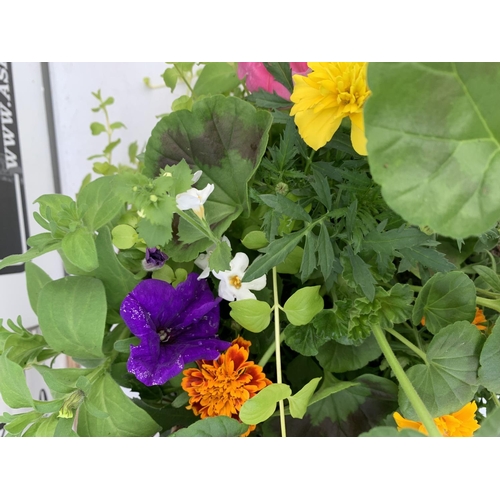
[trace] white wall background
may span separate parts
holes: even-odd
[[[185,85],[179,84],[173,94],[168,88],[150,89],[143,82],[143,77],[149,77],[152,84],[163,84],[161,75],[167,67],[165,63],[157,63],[49,63],[52,90],[56,135],[58,147],[62,192],[71,196],[78,192],[83,178],[92,171],[92,161],[87,161],[88,157],[100,153],[107,143],[107,137],[104,133],[98,136],[91,136],[90,123],[96,121],[104,123],[104,113],[93,113],[90,108],[96,107],[97,100],[90,94],[100,89],[103,97],[114,97],[115,103],[108,108],[111,122],[120,121],[128,128],[114,131],[113,141],[120,137],[122,141],[113,152],[113,163],[128,163],[128,145],[137,140],[140,149],[145,145],[153,128],[159,120],[158,115],[170,112],[173,99],[185,93]]]

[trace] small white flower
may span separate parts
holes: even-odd
[[[229,271],[213,272],[214,276],[220,280],[219,288],[218,292],[219,296],[228,301],[250,299],[256,299],[254,294],[249,290],[262,290],[266,285],[266,276],[264,275],[248,283],[243,283],[244,274],[249,264],[249,258],[244,252],[238,252],[231,261]]]
[[[198,276],[198,280],[204,279],[209,276],[211,270],[208,263],[210,257],[212,253],[215,250],[216,246],[215,244],[208,248],[206,253],[201,253],[193,263],[202,269],[202,273]],[[221,240],[227,243],[231,249],[231,244],[229,240],[226,236],[222,236]]]
[[[178,194],[176,198],[177,207],[181,210],[187,210],[192,209],[195,214],[201,219],[205,218],[204,217],[204,208],[203,206],[207,199],[209,195],[213,192],[214,188],[214,184],[208,184],[204,189],[200,190],[193,188],[188,189],[186,192]]]

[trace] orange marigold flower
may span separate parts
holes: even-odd
[[[192,409],[195,415],[199,415],[202,419],[221,415],[230,417],[239,420],[239,412],[244,402],[254,396],[262,389],[272,383],[262,371],[261,367],[252,361],[248,361],[250,342],[238,336],[227,350],[215,360],[201,360],[197,362],[198,368],[192,368],[183,371],[184,377],[181,384],[190,397],[187,409]],[[243,436],[247,436],[257,426],[251,425]]]
[[[471,437],[476,430],[480,427],[475,418],[475,414],[477,410],[477,406],[475,402],[471,402],[466,404],[463,408],[449,415],[445,415],[434,419],[436,425],[443,436],[448,437]],[[398,412],[394,412],[393,416],[399,430],[406,428],[414,429],[427,435],[428,433],[425,427],[422,423],[403,418]]]
[[[478,307],[476,307],[476,312],[474,320],[473,319],[472,324],[476,326],[479,330],[486,330],[486,326],[481,324],[481,323],[485,323],[487,321],[482,310]]]

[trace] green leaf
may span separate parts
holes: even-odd
[[[18,435],[22,433],[27,426],[42,417],[43,414],[34,410],[32,411],[15,415],[13,420],[5,426],[5,430],[14,435]]]
[[[157,225],[153,224],[148,220],[143,218],[139,221],[137,229],[139,236],[145,240],[147,247],[151,248],[159,246],[162,247],[166,245],[170,241],[172,237],[172,226]],[[170,251],[169,253],[167,249],[167,251],[170,256]]]
[[[251,94],[246,98],[249,102],[254,103],[257,107],[264,108],[276,109],[281,108],[287,108],[291,107],[291,102],[283,98],[277,94],[273,90],[273,93],[269,93],[263,90],[259,89],[259,90]]]
[[[293,418],[297,418],[301,419],[305,414],[310,401],[322,377],[318,377],[313,379],[306,384],[300,391],[292,396],[288,397],[290,413]]]
[[[466,321],[460,321],[444,328],[434,336],[429,345],[426,353],[427,365],[420,364],[412,366],[406,373],[427,408],[433,417],[437,417],[457,411],[473,398],[478,388],[479,382],[477,375],[483,338],[475,326]],[[399,390],[399,406],[404,417],[413,420],[419,419],[403,390]]]
[[[476,289],[471,279],[461,271],[453,271],[445,274],[437,273],[426,283],[416,299],[412,317],[413,324],[418,325],[423,317],[425,318],[425,325],[430,332],[435,334],[446,326],[462,320],[472,321],[475,317],[476,303]]]
[[[269,244],[269,243],[263,231],[251,231],[245,235],[245,236],[241,241],[244,246],[249,249],[260,249],[264,247]]]
[[[291,324],[286,327],[283,332],[285,336],[285,343],[293,350],[305,356],[312,356],[317,354],[320,347],[332,338],[332,333],[327,330],[321,329],[317,329],[313,322],[302,326],[296,326]]]
[[[264,66],[277,82],[281,83],[285,88],[291,92],[293,91],[293,83],[291,69],[289,62],[265,62]]]
[[[35,264],[31,262],[27,262],[25,267],[28,295],[31,307],[36,315],[37,311],[37,307],[38,297],[40,292],[44,285],[52,280],[48,274]]]
[[[174,68],[167,68],[162,75],[162,77],[166,86],[171,89],[172,93],[174,91],[176,86],[179,75],[179,72]]]
[[[39,203],[40,209],[40,214],[44,219],[49,219],[47,211],[47,208],[50,208],[51,217],[56,219],[61,210],[70,206],[74,203],[72,198],[66,195],[58,194],[47,194],[39,197],[32,203]]]
[[[125,206],[117,188],[118,182],[118,176],[107,176],[96,179],[85,186],[78,195],[77,204],[78,209],[82,211],[83,219],[88,227],[92,230],[97,230],[115,218]]]
[[[105,291],[102,282],[94,278],[82,276],[70,276],[46,284],[39,294],[38,306],[40,327],[47,342],[53,349],[71,356],[87,359],[102,358],[102,347],[107,309]]]
[[[410,264],[415,266],[418,263],[424,266],[439,272],[445,272],[450,271],[456,268],[456,266],[448,260],[444,254],[439,252],[433,248],[428,248],[420,246],[420,247],[400,249],[398,253],[410,262]],[[403,272],[405,270],[401,265],[398,271]]]
[[[287,216],[294,220],[299,220],[308,222],[312,222],[311,216],[299,204],[280,194],[273,195],[269,194],[265,194],[258,196],[265,204],[279,213]]]
[[[7,257],[0,261],[0,270],[7,267],[21,263],[28,262],[35,258],[51,251],[59,249],[61,246],[61,240],[54,240],[52,244],[45,246],[42,250],[38,248],[32,248],[23,254],[11,255]]]
[[[121,128],[128,128],[121,122],[115,122],[110,125],[110,128],[113,130]]]
[[[255,425],[268,419],[275,412],[277,402],[291,396],[291,390],[289,386],[285,384],[279,384],[275,383],[266,387],[253,397],[247,400],[242,406],[240,410],[239,417],[242,422],[251,425]]]
[[[152,436],[162,428],[142,409],[133,403],[124,393],[118,384],[106,373],[93,383],[92,390],[80,408],[78,418],[78,435],[84,437],[106,437],[115,436],[119,437]],[[95,407],[99,412],[108,414],[106,418],[99,418],[91,414],[89,406]]]
[[[97,122],[93,122],[90,126],[91,131],[94,136],[98,135],[104,132],[106,132],[106,127],[102,124]]]
[[[257,110],[252,105],[237,98],[218,95],[194,102],[192,111],[182,110],[173,112],[161,119],[154,129],[146,147],[144,174],[153,178],[167,165],[176,165],[184,158],[193,171],[202,169],[203,175],[197,185],[201,190],[210,182],[216,187],[204,205],[207,220],[215,236],[220,237],[234,220],[243,212],[249,213],[249,204],[247,184],[252,177],[266,149],[268,132],[272,121],[269,112]],[[190,258],[189,249],[195,244],[185,244],[175,239],[165,250],[171,256],[175,250]],[[209,244],[201,249],[195,249],[199,252],[207,248]],[[182,224],[178,225],[181,232]]]
[[[268,303],[253,299],[248,299],[246,300],[240,300],[228,303],[231,309],[230,314],[231,317],[244,328],[252,332],[257,333],[261,332],[269,325],[270,321],[271,309]]]
[[[102,227],[95,241],[98,254],[99,263],[99,267],[92,272],[92,276],[99,279],[104,285],[105,289],[107,306],[118,311],[125,296],[136,286],[138,282],[134,274],[124,267],[120,262],[113,248],[110,232],[108,227]]]
[[[406,220],[416,225],[430,227],[438,233],[456,238],[478,235],[492,227],[500,217],[500,201],[497,194],[500,188],[500,158],[499,154],[500,122],[495,111],[500,103],[500,98],[496,91],[500,84],[500,63],[370,63],[368,70],[368,84],[372,92],[364,108],[365,129],[371,170],[374,180],[382,186],[382,193],[389,206]]]
[[[243,424],[232,418],[224,416],[217,416],[203,419],[192,424],[188,427],[180,430],[172,434],[170,437],[239,437],[247,431],[248,427],[247,425]]]
[[[352,386],[330,395],[309,406],[307,412],[311,417],[312,425],[327,425],[329,430],[328,435],[333,436],[356,436],[363,432],[369,431],[373,427],[381,424],[388,414],[397,410],[397,386],[390,380],[370,374],[365,374],[349,382]],[[333,384],[344,384],[348,382],[338,382],[329,374],[325,374],[323,385],[315,396],[319,396],[325,386],[326,389]]]
[[[303,250],[300,246],[296,246],[288,255],[283,262],[276,266],[277,272],[281,274],[295,274],[299,272],[302,260],[303,254]]]
[[[291,324],[296,326],[305,325],[311,322],[315,315],[319,313],[324,308],[324,300],[319,294],[320,286],[304,287],[296,291],[285,303],[283,308],[288,320]]]
[[[72,437],[77,436],[72,429],[73,428],[74,418],[59,418],[56,427],[54,431],[54,437]]]
[[[79,378],[89,374],[94,370],[92,369],[71,368],[61,369],[52,369],[43,365],[35,365],[34,367],[42,376],[49,389],[58,393],[65,394],[73,392],[77,388],[76,384]]]
[[[68,260],[74,265],[86,272],[90,272],[98,267],[98,259],[93,234],[87,227],[80,226],[73,232],[68,233],[63,237],[61,248]]]
[[[273,267],[283,262],[285,259],[300,242],[304,235],[308,231],[308,227],[304,229],[284,236],[271,242],[268,246],[262,250],[266,252],[264,256],[260,256],[254,260],[245,273],[243,278],[243,282],[249,282],[265,274]]]
[[[351,247],[347,246],[346,248],[348,256],[352,269],[353,278],[356,284],[359,285],[366,297],[371,301],[373,301],[375,294],[375,289],[374,285],[376,281],[371,273],[370,268],[359,255],[355,255]]]
[[[0,393],[4,402],[12,408],[16,408],[33,407],[33,400],[27,385],[23,369],[17,364],[7,358],[7,352],[4,352],[0,357]]]
[[[182,95],[174,100],[171,105],[172,112],[173,111],[186,110],[191,111],[193,106],[193,100],[190,96],[184,95]]]
[[[474,433],[474,437],[500,437],[500,408],[495,408],[491,413],[489,412],[486,419],[481,422],[481,427]]]
[[[334,253],[328,230],[323,222],[320,227],[320,233],[317,241],[317,245],[318,263],[321,269],[323,276],[326,280],[331,273],[334,260]]]
[[[225,271],[230,269],[231,254],[231,248],[225,241],[221,241],[216,244],[215,248],[209,257],[208,262],[209,267],[213,272]]]
[[[325,370],[336,373],[342,373],[359,369],[364,367],[370,362],[380,357],[382,353],[373,335],[371,335],[359,346],[341,344],[333,340],[328,342],[323,345],[320,351],[316,356],[319,363]]]
[[[111,142],[104,148],[103,153],[106,155],[110,154],[121,142],[121,139],[117,139],[116,141]]]
[[[480,356],[479,383],[485,387],[490,391],[497,394],[500,393],[500,379],[499,375],[500,359],[500,323],[497,321],[491,333],[486,340]]]
[[[136,230],[132,227],[125,224],[121,224],[114,227],[112,231],[112,239],[113,245],[120,249],[128,249],[135,245],[138,240],[138,236]]]
[[[114,343],[114,350],[121,353],[130,354],[130,346],[132,345],[136,346],[140,344],[140,339],[136,337],[129,337],[131,338],[123,339],[119,340]]]
[[[310,232],[306,234],[306,239],[304,247],[304,251],[301,263],[300,271],[301,273],[301,281],[305,282],[314,271],[317,266],[316,254],[317,242],[317,237],[314,233]]]
[[[197,80],[193,89],[193,94],[196,96],[220,94],[231,91],[232,90],[239,85],[240,81],[236,73],[236,67],[232,64],[224,62],[209,62],[211,63],[206,63]]]
[[[476,265],[472,266],[475,272],[477,272],[481,277],[489,286],[494,292],[500,292],[500,279],[496,272],[486,266]]]
[[[374,428],[367,432],[360,434],[359,438],[360,437],[427,437],[426,435],[419,432],[413,429],[403,429],[398,432],[397,428],[386,426],[380,426]]]

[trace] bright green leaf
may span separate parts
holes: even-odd
[[[263,231],[251,231],[245,235],[245,236],[241,241],[244,246],[249,249],[260,249],[264,247],[269,244],[269,243]]]
[[[4,352],[0,357],[0,393],[5,403],[12,408],[16,408],[33,407],[33,400],[27,385],[23,369],[17,364],[7,358],[7,352]]]
[[[104,132],[106,132],[106,127],[102,124],[97,122],[93,122],[92,124],[91,122],[90,128],[93,136],[94,135],[98,135]]]
[[[37,305],[39,293],[45,284],[53,280],[48,275],[48,274],[35,264],[31,262],[27,262],[25,266],[27,287],[30,304],[36,315],[37,311]]]
[[[197,80],[193,90],[194,95],[198,96],[220,94],[230,91],[239,85],[240,81],[236,73],[236,68],[234,64],[223,62],[211,62],[206,63]]]
[[[137,233],[134,228],[125,224],[121,224],[114,227],[112,231],[112,237],[113,245],[120,249],[127,249],[132,247],[138,241],[138,237]]]
[[[289,386],[285,384],[279,384],[275,383],[266,387],[253,397],[245,402],[240,409],[239,417],[242,422],[251,425],[255,425],[268,419],[274,412],[278,401],[288,398],[291,394],[291,390]]]
[[[304,287],[296,291],[285,303],[283,307],[288,320],[293,325],[298,326],[307,324],[324,308],[324,299],[319,295],[320,285],[316,286],[310,287]]]
[[[305,414],[310,401],[320,381],[321,381],[321,377],[313,379],[306,384],[301,390],[292,396],[288,397],[290,414],[293,418],[297,418],[301,419]]]
[[[80,226],[73,232],[68,233],[63,237],[61,248],[68,260],[74,265],[86,272],[90,272],[98,267],[98,260],[93,233],[86,227]]]
[[[270,321],[271,309],[268,303],[253,299],[249,299],[245,300],[240,300],[228,303],[231,309],[230,316],[244,328],[252,332],[257,333],[261,332],[269,325]]]
[[[170,437],[239,437],[247,431],[248,427],[247,425],[243,424],[232,418],[224,416],[220,416],[216,417],[206,418],[192,424],[188,427],[180,430],[172,434]]]

